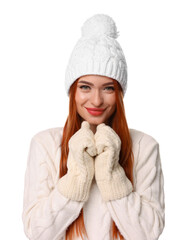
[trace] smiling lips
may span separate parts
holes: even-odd
[[[94,116],[98,116],[102,114],[103,113],[105,109],[95,108],[86,108],[89,113]]]

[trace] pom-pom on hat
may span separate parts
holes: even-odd
[[[102,14],[97,14],[87,20],[83,25],[81,29],[82,35],[76,44],[71,55],[66,71],[65,78],[65,86],[67,94],[69,95],[69,90],[71,85],[80,77],[86,75],[100,75],[109,77],[114,79],[118,81],[121,86],[123,91],[123,95],[125,94],[127,85],[127,66],[124,54],[122,50],[120,45],[116,39],[118,36],[117,28],[115,22],[110,16]]]

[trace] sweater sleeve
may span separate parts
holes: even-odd
[[[157,240],[159,236],[162,232],[164,227],[164,191],[163,187],[164,183],[163,175],[161,167],[161,163],[159,149],[159,144],[153,138],[148,135],[144,135],[140,140],[138,144],[138,155],[135,160],[134,167],[134,190],[127,196],[123,198],[116,200],[107,202],[107,207],[120,232],[126,240]]]
[[[38,240],[52,240],[59,239],[65,235],[66,229],[78,216],[83,206],[83,202],[72,201],[66,198],[58,191],[57,184],[54,179],[55,172],[53,172],[49,155],[47,151],[42,144],[38,142],[33,138],[31,141],[30,148],[25,176],[24,203],[22,217],[24,225],[24,230],[27,237],[31,240],[37,239]]]

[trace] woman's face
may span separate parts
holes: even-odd
[[[115,92],[114,88],[113,79],[112,79],[108,77],[97,75],[88,75],[80,77],[77,83],[77,87],[75,97],[76,105],[78,114],[80,115],[82,119],[87,121],[91,124],[91,129],[94,130],[96,126],[102,123],[106,123],[107,121],[114,112],[116,107],[116,103]]]

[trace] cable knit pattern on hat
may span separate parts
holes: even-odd
[[[124,95],[126,91],[127,81],[127,67],[125,57],[121,47],[117,40],[118,34],[116,25],[113,19],[107,15],[101,14],[97,14],[92,17],[85,22],[82,28],[82,35],[75,46],[70,57],[68,65],[66,69],[65,78],[65,86],[67,94],[69,94],[69,90],[74,81],[80,77],[86,75],[100,75],[109,77],[114,79],[118,81],[122,88]]]

